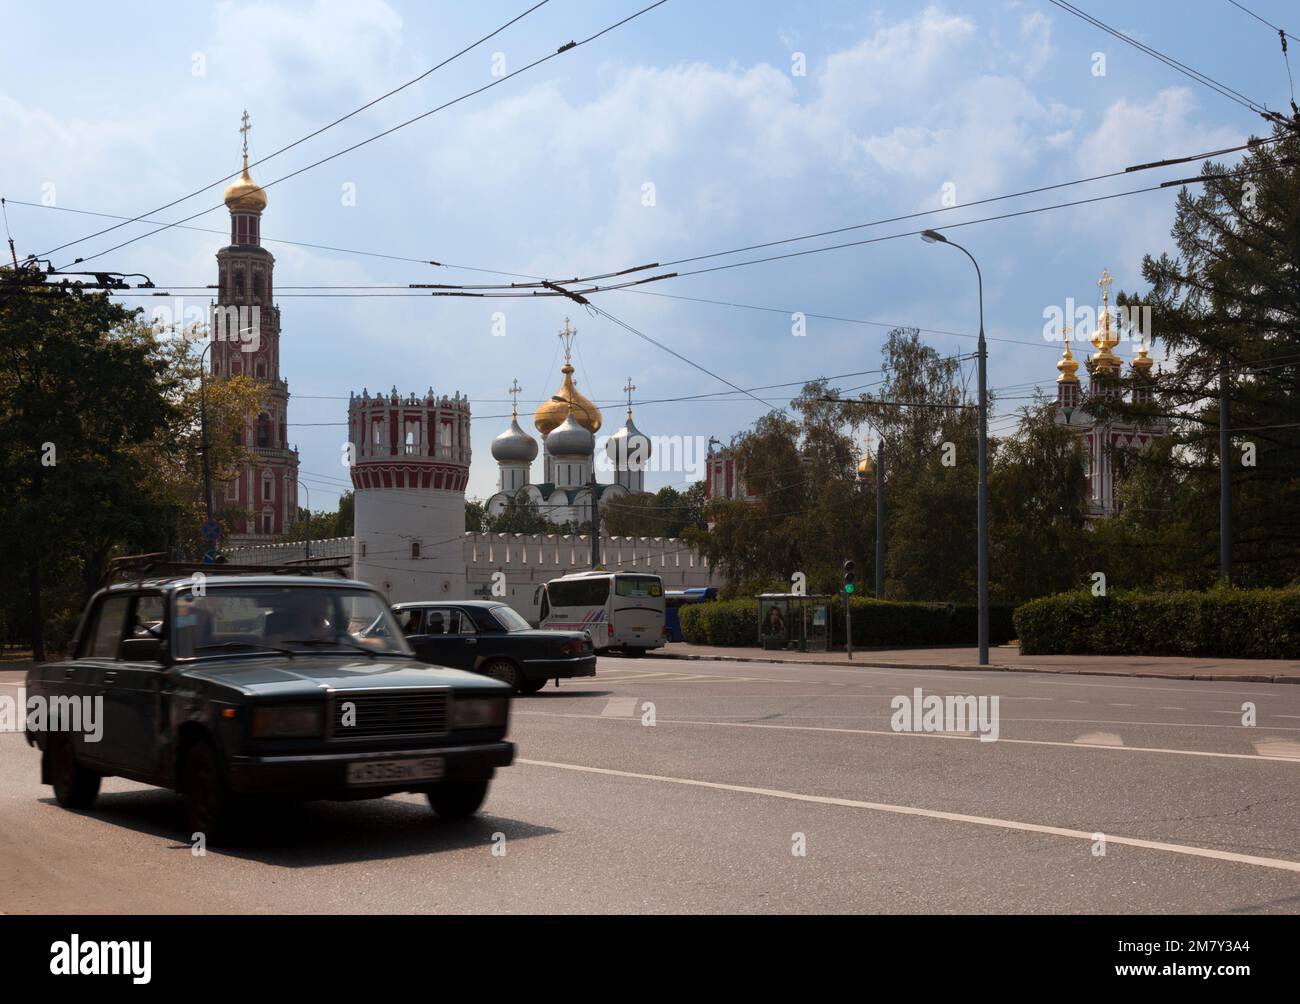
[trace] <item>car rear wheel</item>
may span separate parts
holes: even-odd
[[[433,810],[440,818],[451,820],[467,818],[477,812],[486,798],[490,781],[447,781],[439,784],[427,792],[427,798]]]
[[[646,648],[629,647],[625,647],[623,653],[626,657],[633,658],[637,658],[642,656],[646,653]]]
[[[100,788],[101,775],[78,764],[71,736],[53,734],[43,756],[48,758],[49,776],[52,782],[56,801],[65,808],[82,809],[90,807],[96,799]]]
[[[528,695],[532,695],[537,693],[544,688],[547,682],[546,678],[529,680],[527,679],[521,679],[518,688],[521,694]]]
[[[184,755],[182,774],[187,823],[191,834],[201,832],[208,843],[218,842],[232,833],[238,814],[239,805],[237,797],[230,789],[223,774],[217,752],[209,741],[198,741],[188,748]]]
[[[507,684],[513,689],[520,689],[520,676],[514,664],[505,659],[496,659],[487,663],[481,670],[484,675]]]

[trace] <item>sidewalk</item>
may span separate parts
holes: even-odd
[[[990,649],[988,667],[979,667],[976,647],[855,650],[851,663],[843,652],[815,653],[768,651],[758,648],[728,648],[672,643],[648,654],[648,658],[821,665],[971,671],[1006,671],[1224,681],[1300,684],[1300,662],[1281,660],[1261,660],[1131,656],[1050,655],[1044,656],[1021,656],[1017,646],[1005,645]]]

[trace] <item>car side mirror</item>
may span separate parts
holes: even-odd
[[[150,637],[124,639],[120,646],[120,658],[125,661],[142,662],[161,662],[163,658],[163,643],[161,639]]]

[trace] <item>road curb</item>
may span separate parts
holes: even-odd
[[[869,668],[927,670],[959,672],[1018,672],[1069,675],[1115,676],[1136,678],[1195,681],[1278,684],[1300,684],[1300,675],[1270,675],[1266,674],[1230,675],[1207,673],[1158,673],[1140,670],[1106,669],[1092,669],[994,664],[984,666],[932,663],[902,663],[871,660],[869,653],[860,653],[865,659],[862,663],[825,660],[797,660],[762,657],[707,655],[680,653],[648,652],[647,658],[688,661],[711,661],[745,663],[760,663],[795,666],[805,665],[850,668],[857,666]]]

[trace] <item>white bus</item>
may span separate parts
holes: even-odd
[[[542,591],[539,625],[543,629],[584,630],[589,633],[597,652],[617,649],[630,656],[639,656],[666,643],[665,602],[662,579],[654,574],[598,571],[588,571],[565,576],[549,581]]]

